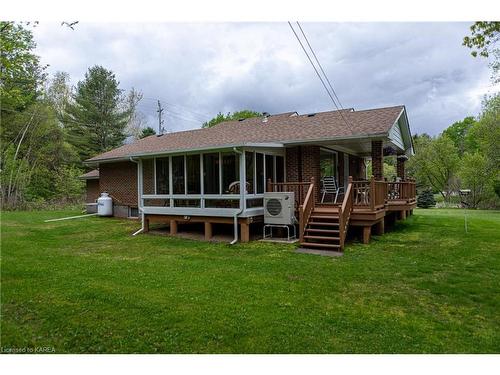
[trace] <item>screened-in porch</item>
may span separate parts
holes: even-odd
[[[263,199],[267,179],[281,182],[285,181],[285,161],[283,149],[255,149],[244,148],[238,149],[222,150],[159,156],[141,159],[139,163],[139,177],[140,206],[145,214],[195,215],[214,216],[232,216],[237,212],[242,217],[262,214]]]

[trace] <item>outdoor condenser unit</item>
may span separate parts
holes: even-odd
[[[264,220],[265,224],[294,225],[295,221],[294,213],[295,209],[295,201],[293,192],[268,192],[264,194]]]

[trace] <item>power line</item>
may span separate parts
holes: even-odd
[[[160,99],[161,100],[165,103],[170,106],[178,107],[180,109],[191,113],[204,118],[210,117],[210,115],[193,110],[188,107],[182,105],[171,103],[166,101],[162,98],[143,97],[143,99],[156,101]]]
[[[319,60],[316,55],[314,50],[311,45],[308,39],[299,22],[297,20],[296,22],[310,49],[320,69],[336,99],[339,104],[341,109],[344,110],[339,98],[322,66]],[[352,122],[348,121],[350,126],[349,127],[352,133]],[[343,118],[344,117],[342,112],[341,114]],[[345,117],[344,120],[345,122]]]
[[[316,55],[313,48],[312,47],[299,22],[297,20],[296,22],[310,49],[323,75],[326,79],[328,84],[341,108],[343,109],[343,107],[330,81]]]
[[[333,103],[339,112],[340,115],[343,120],[350,131],[353,133],[353,131],[351,127],[344,117],[342,112],[328,88],[313,62],[302,42],[290,22],[288,20],[288,23],[291,29],[303,50],[311,65],[316,73],[327,93]]]

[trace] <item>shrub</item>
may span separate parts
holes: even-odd
[[[435,202],[434,196],[431,190],[425,190],[417,196],[417,206],[421,208],[425,208],[434,207],[436,204],[436,200]]]

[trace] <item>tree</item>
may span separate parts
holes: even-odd
[[[71,98],[73,94],[71,85],[70,84],[70,77],[68,73],[59,71],[55,73],[53,77],[50,79],[45,92],[46,97],[48,101],[54,110],[58,119],[63,122],[68,106],[71,102]]]
[[[417,206],[420,208],[427,208],[434,207],[436,204],[436,200],[435,202],[434,196],[431,190],[427,189],[426,189],[418,195],[417,200]]]
[[[46,76],[45,70],[46,66],[41,66],[39,57],[33,53],[37,45],[34,41],[32,32],[21,24],[17,24],[13,22],[2,22],[0,24],[0,99],[2,112],[2,116],[6,116],[5,112],[24,109],[35,101],[41,92],[42,84]]]
[[[500,22],[491,22],[482,21],[476,22],[470,27],[471,32],[471,36],[464,37],[462,44],[472,49],[472,56],[477,57],[479,52],[479,56],[486,58],[493,56],[493,59],[490,65],[492,72],[491,80],[495,83],[500,82],[500,49],[496,48],[496,44],[500,39]]]
[[[432,187],[433,191],[439,192],[447,202],[452,191],[457,189],[456,173],[459,166],[459,156],[452,140],[446,134],[442,134],[434,139],[428,136],[420,136],[415,138],[415,155],[409,159],[408,164],[412,174],[419,182],[425,186]]]
[[[470,53],[475,57],[478,56],[478,51],[480,56],[488,57],[491,52],[493,47],[500,39],[500,22],[491,22],[482,21],[476,22],[470,27],[471,32],[471,36],[464,37],[462,44],[474,50]]]
[[[470,134],[471,129],[475,126],[476,120],[471,116],[464,118],[464,120],[456,122],[446,129],[443,133],[447,135],[453,142],[458,151],[459,155],[461,156],[467,151],[472,152],[477,149],[477,144],[474,139]]]
[[[142,112],[138,110],[138,106],[144,95],[133,87],[128,94],[125,100],[124,105],[124,110],[128,111],[129,115],[125,131],[126,135],[131,137],[135,140],[140,139],[142,134],[143,129],[147,123],[147,118]]]
[[[88,69],[84,80],[79,82],[73,98],[74,102],[67,106],[67,114],[64,120],[68,131],[68,139],[77,149],[82,160],[122,145],[126,137],[125,128],[130,117],[130,109],[123,106],[124,98],[114,73],[101,66],[95,66]]]
[[[257,117],[262,116],[262,113],[257,112],[250,110],[242,110],[233,113],[229,112],[225,115],[220,112],[213,118],[207,122],[203,123],[202,128],[207,128],[212,127],[222,122]]]
[[[155,130],[151,127],[147,127],[143,129],[139,137],[141,139],[149,136],[154,135],[156,134]]]
[[[488,166],[488,162],[486,157],[478,152],[474,153],[466,153],[463,158],[459,173],[462,187],[471,190],[470,196],[467,198],[471,208],[477,208],[480,203],[491,197],[494,191],[493,188],[493,179],[495,171],[491,170]]]

